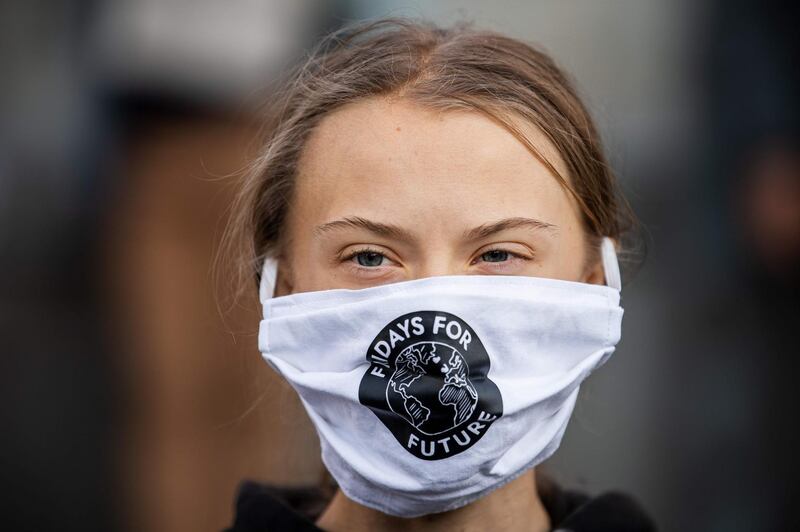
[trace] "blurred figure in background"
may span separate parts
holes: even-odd
[[[230,196],[230,176],[242,171],[257,133],[258,90],[329,23],[335,4],[327,2],[166,2],[141,0],[81,3],[12,2],[3,5],[3,54],[9,61],[3,96],[2,165],[2,326],[7,345],[3,408],[4,436],[0,442],[4,464],[3,507],[9,530],[217,530],[230,521],[232,493],[243,474],[289,482],[316,482],[319,472],[315,441],[305,438],[307,420],[288,421],[296,402],[270,374],[248,341],[259,314],[254,301],[221,315],[226,285],[214,292],[212,269],[215,242],[225,223]]]
[[[698,281],[706,284],[687,305],[688,313],[682,321],[689,332],[683,341],[691,348],[684,354],[687,366],[700,372],[689,401],[698,401],[697,418],[706,420],[703,430],[681,440],[679,462],[690,467],[680,473],[684,479],[673,500],[678,502],[678,492],[692,490],[707,494],[691,506],[708,530],[788,530],[800,527],[800,518],[793,506],[797,493],[794,480],[800,472],[795,454],[800,442],[791,407],[795,402],[798,369],[796,339],[800,321],[800,75],[796,62],[800,52],[795,28],[800,12],[797,5],[776,1],[737,0],[733,2],[712,2],[708,18],[708,31],[700,40],[705,51],[699,60],[704,126],[703,156],[699,159],[696,211],[705,213],[699,222],[696,262]]]

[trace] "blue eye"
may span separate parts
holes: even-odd
[[[385,257],[385,256],[377,252],[371,251],[360,251],[352,256],[356,258],[359,265],[365,267],[374,267],[381,266]]]
[[[503,262],[509,260],[509,253],[508,251],[496,249],[497,250],[491,250],[486,252],[481,255],[481,259],[486,262]]]

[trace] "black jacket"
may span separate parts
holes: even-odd
[[[244,481],[239,488],[236,500],[236,512],[234,525],[222,532],[255,532],[278,531],[319,532],[314,522],[324,509],[328,501],[318,489],[288,489],[269,486],[250,481]],[[562,532],[654,532],[657,528],[640,506],[628,495],[610,491],[593,498],[575,491],[563,490],[552,484],[550,489],[540,495],[543,504],[550,517],[553,529]]]

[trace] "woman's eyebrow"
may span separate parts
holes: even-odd
[[[352,216],[325,223],[315,227],[314,234],[318,236],[330,231],[349,228],[357,228],[364,229],[379,235],[400,240],[409,241],[415,240],[412,233],[398,226],[373,221],[357,216]]]
[[[538,231],[543,230],[553,232],[558,232],[558,226],[534,218],[518,217],[512,217],[484,224],[464,232],[463,237],[466,240],[476,240],[490,236],[498,232],[508,229],[520,227],[524,227]]]
[[[414,241],[412,233],[407,230],[395,225],[372,221],[362,217],[352,216],[325,223],[315,227],[313,232],[317,237],[327,232],[350,228],[364,229],[381,236],[406,241]],[[481,225],[464,232],[462,237],[466,240],[477,240],[507,229],[524,227],[536,230],[559,231],[557,226],[534,218],[512,217]]]

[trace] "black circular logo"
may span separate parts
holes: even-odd
[[[421,459],[436,460],[456,455],[474,445],[502,414],[502,400],[498,387],[487,377],[490,361],[483,345],[474,330],[462,319],[450,313],[438,311],[419,311],[399,316],[383,328],[370,345],[366,356],[370,366],[362,378],[359,390],[359,401],[373,411],[406,450]]]

